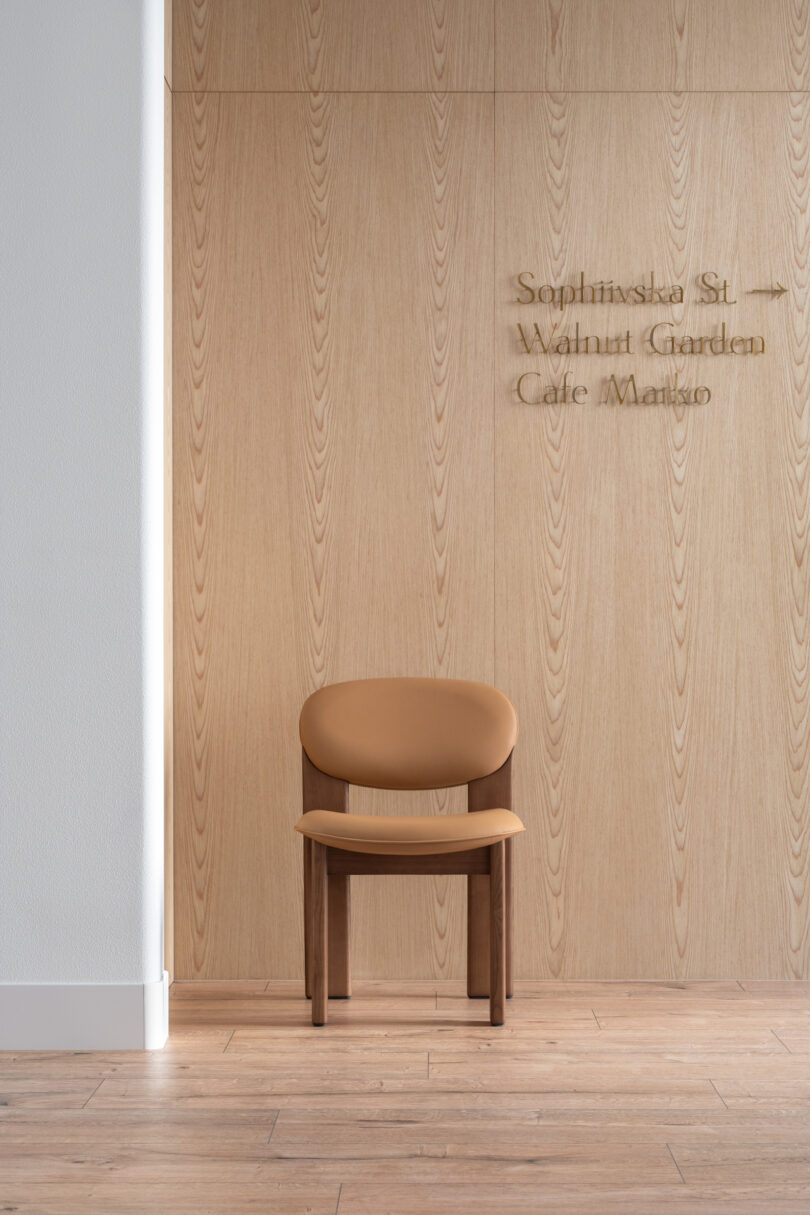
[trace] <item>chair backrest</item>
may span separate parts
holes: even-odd
[[[299,723],[301,743],[311,763],[322,772],[351,784],[383,789],[415,790],[463,785],[495,772],[508,760],[517,738],[517,717],[511,702],[503,693],[488,685],[470,681],[423,678],[383,678],[331,684],[310,695],[303,707]]]

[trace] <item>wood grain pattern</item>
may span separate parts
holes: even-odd
[[[330,139],[334,101],[329,93],[309,93],[306,130],[307,170],[307,198],[311,235],[306,265],[309,278],[308,303],[308,356],[306,364],[310,407],[307,417],[306,445],[304,451],[308,514],[308,550],[309,562],[307,620],[308,630],[308,673],[312,692],[329,682],[328,660],[332,653],[328,631],[334,620],[331,569],[332,556],[333,494],[335,451],[331,439],[334,428],[331,368],[331,351],[334,338],[332,319],[332,290],[334,271],[329,205],[334,154],[330,157]]]
[[[665,412],[667,461],[668,527],[667,531],[670,608],[668,703],[669,731],[667,794],[671,890],[668,902],[671,917],[669,973],[680,977],[689,972],[687,950],[690,942],[691,850],[690,811],[694,797],[694,745],[691,708],[695,681],[694,649],[699,603],[695,603],[699,585],[695,562],[696,534],[695,510],[695,424],[690,406],[678,404]],[[691,234],[699,219],[692,154],[697,137],[687,93],[665,94],[660,98],[664,125],[662,144],[667,150],[666,224],[662,237],[667,281],[687,282],[690,270]],[[676,355],[671,363],[686,383],[689,379],[688,359]],[[672,310],[673,321],[680,326],[684,320],[684,305],[674,304]]]
[[[303,91],[312,90],[369,91],[491,91],[493,84],[493,0],[387,0],[384,5],[375,0],[175,0],[174,89],[182,91],[204,90]]]
[[[809,392],[810,326],[808,322],[810,235],[808,170],[810,166],[810,108],[806,95],[790,94],[783,128],[785,135],[783,182],[784,200],[781,221],[787,236],[787,275],[792,307],[781,353],[789,373],[781,436],[781,466],[784,508],[781,581],[785,589],[783,612],[784,698],[781,717],[784,749],[783,788],[784,874],[789,910],[787,973],[804,979],[810,966],[810,540],[810,481],[807,474],[810,455],[810,415]]]
[[[175,596],[177,827],[177,973],[233,976],[302,971],[303,951],[300,898],[300,843],[277,824],[291,825],[301,808],[300,755],[295,725],[302,698],[304,653],[289,643],[295,632],[295,600],[288,590],[297,572],[293,556],[306,541],[295,510],[299,503],[293,439],[304,394],[290,345],[279,339],[292,319],[304,330],[299,290],[292,301],[278,285],[298,281],[293,260],[305,246],[304,216],[286,183],[302,180],[303,140],[284,139],[284,129],[305,132],[297,99],[279,100],[282,116],[276,125],[272,100],[261,102],[272,114],[263,126],[249,98],[175,95],[175,135],[186,156],[176,158],[175,341],[181,332],[184,358],[175,360],[176,585]],[[250,221],[265,226],[258,258],[252,245],[234,238]],[[286,890],[272,876],[283,871],[297,876]]]
[[[292,829],[300,801],[297,717],[304,697],[325,679],[442,672],[491,681],[494,649],[491,488],[492,400],[491,263],[475,256],[492,234],[492,97],[176,95],[176,225],[175,339],[183,353],[175,369],[177,801],[178,975],[220,977],[302,973],[299,842]],[[355,974],[463,973],[464,913],[462,879],[368,878],[355,882]],[[459,797],[376,795],[356,790],[354,809],[462,808]],[[379,947],[382,939],[398,942],[395,956]],[[398,460],[380,465],[392,444]]]
[[[175,983],[171,993],[172,1034],[160,1052],[25,1052],[0,1054],[0,1203],[23,1212],[83,1215],[160,1210],[175,1215],[207,1211],[372,1215],[453,1215],[460,1210],[531,1215],[539,1209],[645,1215],[655,1207],[679,1213],[739,1211],[749,1215],[798,1215],[806,1210],[810,1140],[807,1115],[806,1054],[790,1054],[769,1028],[808,1021],[806,985],[656,984],[519,983],[508,1026],[496,1029],[472,1016],[460,983],[358,984],[358,1000],[335,1004],[327,1029],[312,1029],[302,983]],[[755,1027],[769,1046],[752,1049]]]
[[[491,260],[478,255],[492,241],[492,97],[452,96],[440,125],[434,99],[388,96],[386,100],[352,98],[353,128],[347,147],[369,131],[371,164],[343,205],[347,218],[358,213],[375,217],[341,269],[342,291],[352,300],[354,332],[364,335],[362,362],[338,374],[342,401],[353,402],[344,419],[342,487],[338,524],[341,536],[339,635],[336,639],[336,677],[414,674],[437,670],[437,655],[447,676],[492,680],[494,649],[491,474],[492,404]],[[355,974],[381,977],[464,974],[464,879],[405,877],[355,881]],[[359,812],[462,812],[463,789],[446,794],[377,794],[353,789],[352,806]],[[370,484],[369,474],[391,449],[398,454]],[[442,283],[443,314],[436,315],[437,276]],[[439,629],[444,618],[451,641],[446,647]],[[380,572],[357,579],[357,570]],[[377,114],[374,135],[366,123]]]
[[[164,967],[172,979],[174,972],[174,825],[173,817],[174,795],[174,772],[173,669],[174,657],[173,624],[173,517],[172,438],[172,367],[173,363],[172,276],[173,239],[172,231],[172,96],[168,81],[164,85],[164,408],[164,528],[163,532],[164,552],[163,574],[164,578]]]
[[[164,75],[167,86],[171,89],[173,79],[172,64],[173,42],[173,0],[164,0]]]
[[[514,699],[523,726],[516,761],[516,806],[530,825],[523,849],[517,849],[516,973],[620,976],[786,974],[788,927],[783,891],[789,844],[775,836],[780,757],[767,740],[780,716],[781,609],[771,568],[775,534],[784,550],[785,518],[772,521],[774,476],[783,462],[776,430],[764,418],[786,415],[782,384],[795,355],[779,350],[784,315],[745,293],[750,283],[767,282],[792,260],[783,220],[769,220],[773,182],[784,173],[784,150],[766,134],[786,127],[788,100],[779,94],[661,99],[657,114],[642,97],[566,95],[498,98],[497,281],[503,285],[499,384],[505,400],[499,416],[496,464],[498,515],[497,681]],[[755,365],[692,359],[690,368],[716,390],[710,406],[680,418],[677,412],[569,406],[566,459],[579,475],[569,478],[567,513],[558,512],[558,442],[546,409],[506,402],[520,369],[534,367],[505,331],[519,319],[505,292],[520,267],[533,266],[545,277],[619,274],[618,266],[663,264],[692,287],[702,267],[726,266],[741,301],[727,311],[736,332],[765,333],[775,352]],[[567,899],[551,908],[563,913],[561,958],[554,957],[536,896],[521,914],[521,892],[537,889],[533,876],[556,855],[547,800],[550,714],[536,690],[556,686],[560,653],[540,572],[561,569],[559,525],[568,529],[568,612],[551,612],[553,624],[568,627],[566,694],[577,713],[563,767],[573,810],[564,868]],[[555,197],[561,155],[553,133],[570,126],[571,180],[590,183],[566,201],[565,264],[554,267],[550,245],[561,222],[547,203],[542,226],[536,225],[536,199]],[[646,384],[662,377],[652,354],[578,358],[567,364],[598,392],[601,377],[636,368]],[[651,318],[580,307],[569,311],[560,328],[579,320],[588,332],[644,331]],[[686,304],[680,322],[687,333],[705,332],[709,308]],[[749,183],[729,213],[729,180]],[[594,225],[589,217],[621,214],[621,223]],[[766,229],[756,244],[743,234]],[[712,134],[722,131],[721,160]]]
[[[565,951],[568,848],[571,829],[569,647],[571,640],[571,603],[570,444],[571,422],[568,409],[561,405],[542,410],[541,428],[524,430],[524,454],[519,465],[528,478],[524,484],[510,454],[496,451],[496,500],[504,511],[504,551],[496,556],[497,614],[508,618],[511,635],[497,637],[496,676],[503,679],[503,663],[520,667],[531,656],[543,652],[534,696],[522,705],[520,746],[538,747],[538,762],[531,767],[533,781],[521,788],[529,815],[536,806],[534,822],[542,827],[518,860],[523,874],[542,873],[542,898],[518,904],[524,940],[544,941],[543,956],[552,976],[561,974]],[[539,223],[532,221],[539,243],[539,259],[553,281],[563,281],[568,267],[568,247],[571,240],[572,180],[570,112],[568,98],[548,93],[534,109],[544,160],[544,188],[537,193],[531,210],[539,209]],[[510,163],[506,99],[498,98],[497,158],[496,179],[499,184],[496,241],[499,287],[506,292],[511,267],[504,264],[501,241],[511,241],[516,208],[510,192],[519,188],[520,165]],[[543,558],[535,564],[517,559],[531,580],[530,607],[525,615],[511,608],[515,587],[510,567],[522,543],[524,518],[528,521],[531,535],[539,542]],[[564,359],[552,354],[548,364],[555,378],[564,372]],[[544,501],[541,510],[525,505],[534,501],[539,490]],[[519,769],[528,771],[523,754]],[[503,394],[504,385],[497,382],[496,391]],[[495,301],[499,312],[506,300]],[[503,433],[497,428],[496,445]]]
[[[426,422],[430,504],[430,536],[433,562],[431,639],[433,651],[428,669],[432,676],[446,678],[454,668],[454,635],[451,628],[455,605],[451,597],[456,589],[457,571],[449,566],[455,555],[448,552],[451,538],[450,520],[460,505],[454,500],[455,480],[452,476],[451,460],[457,447],[451,428],[462,423],[458,411],[452,409],[453,365],[457,358],[456,324],[460,312],[453,306],[451,273],[457,253],[457,231],[454,209],[459,202],[457,148],[451,137],[452,100],[447,94],[430,94],[425,136],[431,185],[428,217],[430,268],[430,298],[428,348],[430,367]],[[449,957],[458,940],[458,898],[453,898],[454,885],[446,874],[429,878],[431,904],[435,923],[432,974],[450,975],[457,959]],[[447,789],[430,793],[431,810],[435,813],[446,813],[450,799]]]
[[[336,520],[341,554],[334,678],[438,672],[437,659],[446,675],[492,680],[494,647],[491,483],[492,405],[491,260],[478,257],[492,233],[492,97],[389,97],[345,99],[354,114],[346,148],[366,139],[363,174],[350,194],[343,194],[342,214],[368,216],[362,236],[340,266],[341,297],[351,299],[355,356],[350,369],[346,341],[334,384],[346,406],[341,435],[341,498]],[[353,882],[355,974],[384,977],[464,974],[464,878],[363,878]],[[465,793],[382,794],[353,788],[352,807],[359,812],[462,812]]]
[[[185,289],[174,293],[174,331],[179,340],[172,399],[187,406],[174,411],[173,442],[175,545],[175,747],[180,736],[188,747],[187,763],[176,766],[176,807],[182,806],[183,814],[175,814],[175,908],[178,919],[195,942],[206,939],[205,900],[211,861],[204,802],[208,788],[210,760],[206,691],[210,673],[210,621],[209,594],[210,532],[209,509],[211,411],[209,404],[206,377],[211,330],[205,323],[205,308],[209,287],[209,261],[205,244],[209,204],[209,167],[217,115],[217,103],[201,96],[193,102],[193,124],[180,125],[174,187],[187,180],[192,192],[191,207],[180,194],[172,212],[186,222],[174,225],[178,285]],[[190,603],[191,639],[185,654],[180,647],[181,630],[180,603]],[[192,974],[201,960],[195,957],[191,965]],[[185,698],[179,694],[183,687],[189,688]]]
[[[805,0],[702,0],[697,4],[682,0],[651,4],[646,0],[496,0],[496,89],[506,91],[744,91],[783,89],[807,89],[810,82],[806,53],[809,10]]]

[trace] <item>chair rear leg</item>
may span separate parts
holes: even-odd
[[[490,1020],[492,1025],[503,1025],[505,1018],[506,982],[506,886],[504,840],[489,847],[490,866]]]
[[[311,897],[312,916],[311,961],[312,1006],[312,1024],[318,1026],[327,1023],[328,964],[328,883],[326,859],[327,851],[325,846],[313,840],[312,846]]]

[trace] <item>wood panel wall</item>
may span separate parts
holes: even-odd
[[[375,675],[442,674],[496,682],[517,704],[516,807],[529,829],[516,848],[516,975],[526,978],[808,977],[810,970],[810,759],[808,287],[808,6],[804,0],[711,0],[653,5],[633,0],[174,0],[174,602],[176,975],[187,978],[301,976],[298,709],[323,682]],[[631,367],[608,356],[528,362],[517,341],[517,320],[551,321],[551,310],[516,305],[516,274],[525,268],[555,283],[578,274],[636,282],[647,271],[684,284],[716,268],[743,293],[732,314],[735,332],[767,335],[766,356],[680,358],[677,370],[713,387],[708,406],[522,405],[513,386],[527,367],[591,382]],[[353,883],[355,973],[381,977],[458,976],[464,971],[463,885],[459,879],[367,879]],[[603,333],[672,318],[684,332],[705,332],[705,311],[691,301],[668,310],[573,309],[564,320]],[[358,795],[356,809],[444,811],[461,807],[458,793]],[[777,278],[790,289],[785,299],[743,294]],[[640,378],[662,379],[654,355],[631,360]]]

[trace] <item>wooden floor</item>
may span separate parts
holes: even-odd
[[[330,1002],[330,1024],[313,1030],[299,982],[174,984],[171,1040],[162,1053],[0,1053],[0,1210],[75,1215],[102,1212],[228,1213],[259,1212],[324,1215],[522,1215],[539,1211],[633,1215],[690,1215],[694,1212],[810,1213],[810,983],[519,983],[503,1029],[488,1026],[486,1001],[467,1002],[461,984],[358,984],[351,1002]]]

